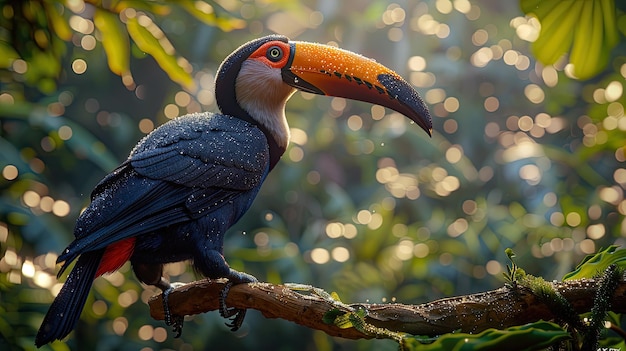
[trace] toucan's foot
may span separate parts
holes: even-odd
[[[163,305],[165,318],[164,319],[167,326],[172,326],[175,334],[175,338],[179,338],[182,333],[183,324],[184,320],[184,316],[177,315],[173,315],[170,310],[169,305],[169,295],[175,288],[177,284],[173,284],[166,288],[162,293],[163,297]]]
[[[246,314],[246,310],[232,307],[229,308],[226,304],[226,299],[231,287],[236,284],[255,282],[257,282],[257,279],[251,275],[233,270],[231,269],[228,282],[222,290],[221,289],[219,300],[219,312],[221,316],[231,320],[225,324],[230,328],[231,331],[237,331],[243,323]]]
[[[245,309],[240,309],[232,307],[227,307],[226,303],[226,299],[230,290],[233,285],[233,283],[229,281],[221,291],[219,299],[219,312],[222,317],[231,320],[225,324],[230,328],[231,331],[236,331],[240,328],[243,323],[245,317],[246,311]]]

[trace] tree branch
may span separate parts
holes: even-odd
[[[397,303],[377,304],[361,304],[345,305],[345,312],[349,312],[349,306],[362,306],[368,311],[365,322],[377,327],[396,332],[403,332],[415,335],[440,335],[458,330],[475,333],[491,328],[505,328],[541,320],[552,320],[560,317],[554,311],[527,287],[518,285],[514,287],[506,286],[495,290],[468,295],[448,298],[418,305],[406,305]],[[243,309],[257,309],[267,318],[281,318],[314,329],[323,331],[330,335],[350,339],[373,338],[377,336],[367,334],[352,327],[343,329],[331,324],[324,323],[323,318],[328,311],[338,308],[338,304],[314,294],[306,294],[292,290],[286,286],[267,283],[238,284],[232,287],[226,300],[227,306]],[[175,315],[191,315],[217,310],[219,293],[225,286],[225,280],[200,280],[177,288],[169,296],[170,311]],[[571,304],[576,313],[582,313],[590,311],[593,305],[598,283],[598,279],[582,279],[571,281],[548,283]],[[612,299],[612,311],[619,313],[626,313],[626,282],[621,279]],[[164,320],[162,295],[156,295],[149,300],[150,312],[153,319]]]

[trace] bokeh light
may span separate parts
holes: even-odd
[[[89,200],[89,194],[101,178],[126,159],[135,142],[168,120],[190,112],[219,111],[214,93],[215,73],[222,59],[245,40],[272,33],[289,35],[290,39],[320,42],[358,52],[394,69],[420,92],[433,117],[433,137],[429,138],[413,123],[395,111],[343,98],[297,92],[286,105],[291,141],[284,155],[269,175],[251,210],[225,238],[224,255],[231,266],[271,282],[298,281],[334,290],[347,302],[392,300],[410,303],[501,286],[506,263],[504,247],[514,247],[519,265],[534,275],[558,279],[584,256],[606,246],[626,244],[626,149],[623,142],[626,130],[624,82],[626,65],[614,56],[602,74],[586,81],[576,80],[566,54],[551,65],[537,61],[533,49],[542,28],[535,16],[520,16],[519,8],[459,0],[435,0],[428,2],[303,2],[295,6],[264,1],[220,2],[219,8],[202,1],[192,2],[197,15],[214,20],[205,25],[172,2],[155,8],[129,8],[112,13],[123,30],[132,18],[159,44],[170,65],[190,74],[194,87],[172,83],[169,73],[130,37],[129,72],[110,74],[104,35],[94,15],[96,5],[73,0],[58,6],[67,22],[67,43],[56,43],[42,31],[33,33],[33,43],[46,43],[67,49],[63,61],[35,61],[25,57],[7,58],[6,73],[0,79],[1,192],[0,235],[0,277],[12,293],[5,296],[29,296],[11,303],[30,313],[29,334],[65,281],[56,278],[58,253],[71,241],[74,221]],[[96,280],[85,314],[86,324],[103,340],[132,342],[131,349],[192,351],[200,338],[222,340],[210,317],[189,317],[185,327],[193,330],[173,342],[168,330],[150,319],[144,305],[158,290],[138,284],[128,263],[117,272]],[[186,262],[167,265],[164,272],[173,282],[201,279]],[[265,325],[254,327],[235,337],[254,337],[268,332]],[[68,345],[84,346],[78,338],[70,336]],[[33,79],[44,71],[54,78]],[[316,345],[327,344],[316,336]],[[300,335],[285,327],[289,335]]]

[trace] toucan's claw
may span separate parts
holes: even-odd
[[[179,338],[181,336],[183,327],[184,317],[179,315],[173,315],[170,310],[169,305],[169,295],[174,289],[174,287],[170,286],[162,292],[163,297],[163,307],[165,316],[164,320],[167,325],[172,327],[175,334],[175,338]]]
[[[246,315],[246,309],[235,309],[235,315],[230,320],[230,322],[225,323],[227,327],[229,327],[231,331],[235,332],[235,331],[239,330],[242,325]]]
[[[240,309],[232,307],[231,308],[227,307],[226,303],[226,299],[230,290],[234,283],[229,281],[220,292],[219,303],[219,312],[222,317],[231,320],[225,324],[234,332],[239,329],[243,323],[246,313],[246,309]]]

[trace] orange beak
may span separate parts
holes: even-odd
[[[323,95],[340,97],[377,104],[394,110],[406,116],[415,122],[431,136],[432,130],[432,120],[427,107],[415,89],[395,72],[373,60],[349,51],[326,45],[294,41],[289,42],[291,47],[289,60],[282,70],[282,79],[289,85],[307,92]]]

